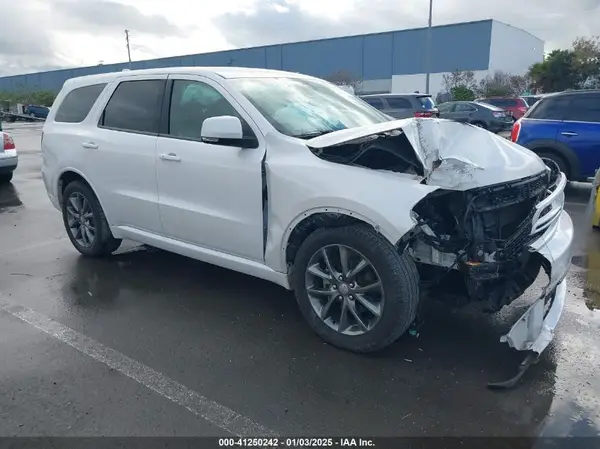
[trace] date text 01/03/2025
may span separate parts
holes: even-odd
[[[277,447],[337,447],[374,447],[375,445],[372,439],[358,438],[305,438],[295,437],[293,438],[219,438],[218,443],[218,447],[256,447],[260,448]]]

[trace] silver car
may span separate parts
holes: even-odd
[[[16,147],[13,139],[8,133],[0,131],[1,142],[0,147],[0,183],[10,182],[12,179],[14,170],[17,168],[18,162],[18,157]]]

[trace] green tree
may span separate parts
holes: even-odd
[[[465,86],[452,87],[451,91],[452,99],[456,101],[471,101],[475,100],[475,94],[473,90]]]
[[[492,74],[489,74],[480,81],[477,91],[480,96],[485,97],[491,97],[498,96],[505,97],[522,95],[529,87],[531,83],[529,76],[514,75],[500,71],[496,71]]]
[[[475,96],[474,92],[477,85],[474,72],[469,70],[462,71],[457,69],[450,73],[443,75],[443,85],[445,92],[450,93],[455,100],[460,99],[456,96],[459,95],[461,100],[468,101],[470,96],[473,100]]]
[[[542,62],[532,65],[529,71],[529,75],[535,88],[540,89],[544,92],[551,92],[562,91],[576,86],[581,80],[576,68],[576,56],[574,50],[553,50]]]
[[[0,102],[7,103],[10,105],[15,105],[18,103],[25,104],[33,104],[51,107],[56,97],[56,93],[52,91],[44,90],[29,91],[21,88],[15,92],[9,91],[4,91],[0,92]]]
[[[600,37],[596,36],[590,38],[578,37],[573,43],[573,51],[574,57],[573,66],[578,82],[576,87],[583,88],[595,88],[600,80]]]

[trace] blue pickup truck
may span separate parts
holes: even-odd
[[[569,180],[576,181],[582,181],[594,176],[595,172],[600,166],[600,90],[583,90],[579,91],[567,91],[542,97],[523,117],[514,124],[511,134],[511,140],[535,152],[541,157],[553,160],[566,175]]]

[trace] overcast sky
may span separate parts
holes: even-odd
[[[131,29],[132,59],[145,59],[318,38],[427,26],[429,0],[139,0],[0,0],[0,74],[26,73],[40,70],[126,61],[124,28]],[[568,46],[576,36],[600,35],[600,0],[434,0],[434,24],[440,24],[493,18],[524,29],[546,41],[546,50]]]

